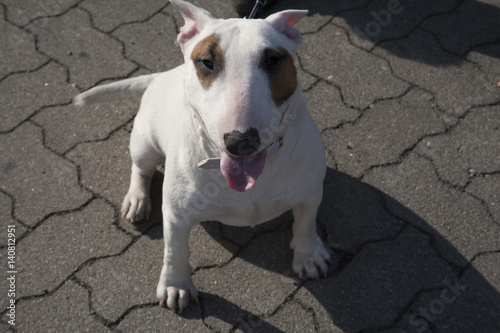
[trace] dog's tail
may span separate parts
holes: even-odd
[[[95,87],[76,96],[73,100],[73,104],[77,106],[82,106],[105,101],[110,101],[110,100],[126,98],[142,96],[142,95],[149,85],[160,73],[153,73],[155,74],[144,75],[107,84]]]

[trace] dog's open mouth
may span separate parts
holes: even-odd
[[[263,150],[262,152],[249,156],[237,156],[231,155],[224,151],[221,154],[221,160],[220,169],[222,173],[227,180],[229,186],[235,191],[244,192],[254,187],[257,179],[263,171],[267,154],[267,150]]]

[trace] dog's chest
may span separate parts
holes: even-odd
[[[270,220],[280,215],[286,211],[292,208],[294,203],[287,196],[284,192],[270,191],[271,193],[267,192],[257,197],[247,196],[226,200],[222,208],[219,212],[218,220],[225,224],[237,226],[253,226]]]

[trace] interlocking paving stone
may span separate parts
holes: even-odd
[[[466,0],[461,3],[459,7],[451,13],[430,18],[423,23],[423,28],[432,32],[438,36],[441,46],[446,50],[459,54],[463,54],[468,51],[470,47],[498,40],[500,37],[500,10],[498,7],[498,2],[494,0]]]
[[[147,20],[155,13],[161,10],[168,2],[164,0],[146,0],[139,2],[131,0],[108,0],[104,2],[97,0],[86,0],[81,3],[81,7],[87,10],[91,13],[93,24],[100,30],[108,32],[123,24],[128,23]],[[116,13],[120,13],[120,15],[116,15]]]
[[[134,309],[124,317],[117,327],[120,332],[200,332],[200,333],[213,331],[204,325],[201,319],[201,315],[200,308],[196,306],[189,306],[183,311],[182,315],[178,315],[171,311],[157,305],[153,307],[141,308]]]
[[[64,285],[53,294],[47,296],[24,300],[18,304],[17,311],[18,317],[16,320],[16,332],[44,332],[48,333],[65,332],[112,332],[92,315],[89,306],[89,298],[88,291],[83,288],[72,281],[67,281]]]
[[[455,185],[464,186],[472,175],[500,171],[500,105],[488,107],[476,108],[471,110],[450,133],[424,139],[418,146],[415,151],[432,159],[434,165],[440,178]]]
[[[83,89],[87,89],[99,81],[107,78],[124,77],[134,70],[137,66],[122,56],[122,44],[111,37],[92,28],[89,15],[85,11],[78,9],[73,9],[63,15],[58,17],[40,19],[27,26],[38,38],[39,50],[67,66],[70,71],[70,82],[76,84]]]
[[[269,12],[274,12],[291,9],[305,9],[309,11],[309,14],[297,23],[296,28],[303,34],[314,33],[331,20],[337,14],[342,15],[341,12],[347,12],[353,9],[363,7],[370,1],[368,0],[338,1],[331,1],[313,0],[309,1],[293,0],[286,1],[280,1],[274,6],[270,8]],[[263,12],[265,18],[267,12]]]
[[[45,145],[50,148],[59,153],[64,153],[76,144],[81,142],[105,139],[111,132],[132,119],[135,115],[139,107],[139,102],[127,100],[125,101],[117,101],[82,107],[76,107],[72,104],[47,108],[43,109],[33,117],[34,121],[42,126],[45,130]]]
[[[356,110],[348,107],[343,104],[340,94],[337,88],[322,81],[313,86],[305,95],[309,108],[309,112],[313,117],[320,130],[320,131],[330,127],[335,127],[345,122],[354,120],[359,116],[359,112]]]
[[[291,267],[292,259],[292,252],[288,246],[292,236],[287,232],[277,231],[262,235],[256,239],[246,248],[241,252],[239,256],[223,267],[197,271],[193,278],[193,282],[201,294],[202,305],[206,324],[218,330],[226,331],[241,321],[249,318],[250,315],[256,315],[271,314],[288,296],[296,288],[295,283],[296,279]]]
[[[225,264],[227,262],[238,252],[239,247],[232,243],[222,238],[218,222],[213,221],[209,222],[204,222],[191,230],[189,243],[191,252],[190,263],[193,268]]]
[[[123,198],[127,192],[130,178],[131,162],[128,146],[130,137],[129,133],[121,129],[114,133],[107,140],[80,144],[66,154],[67,157],[81,167],[81,183],[93,191],[105,197],[114,203],[120,205]]]
[[[67,76],[66,70],[55,62],[51,62],[34,72],[26,73],[19,73],[8,77],[4,80],[0,82],[0,100],[2,103],[2,121],[0,124],[0,132],[11,130],[42,107],[52,105],[58,105],[70,102],[79,91],[66,82]]]
[[[153,72],[162,72],[178,66],[184,62],[182,53],[176,39],[176,28],[173,19],[160,13],[145,22],[124,25],[118,28],[113,34],[117,38],[124,42],[126,56],[144,66]]]
[[[384,208],[383,194],[369,186],[351,178],[347,175],[329,169],[325,178],[323,200],[318,213],[318,219],[324,226],[328,234],[328,245],[333,248],[339,249],[353,253],[361,246],[367,242],[381,240],[395,237],[402,230],[404,223],[387,212]]]
[[[390,65],[385,60],[367,53],[349,43],[346,33],[341,29],[329,23],[317,33],[304,36],[304,42],[299,51],[304,70],[312,73],[340,87],[341,92],[347,105],[362,108],[369,106],[374,100],[393,97],[400,95],[408,89],[408,84],[394,77],[391,73]],[[331,44],[325,47],[324,40],[329,40]]]
[[[90,301],[92,306],[92,310],[96,312],[108,321],[114,322],[131,307],[146,304],[156,303],[156,288],[162,265],[163,249],[162,229],[156,226],[145,235],[141,237],[129,248],[119,256],[115,256],[98,260],[78,271],[76,277],[91,288],[92,292]],[[110,242],[115,240],[110,238]]]
[[[442,286],[444,279],[453,279],[456,275],[449,265],[437,257],[430,247],[430,239],[422,233],[411,227],[404,230],[400,236],[393,241],[368,244],[361,251],[337,276],[318,281],[310,281],[296,293],[295,299],[315,309],[317,321],[319,325],[319,332],[357,332],[364,329],[387,326],[397,319],[399,313],[411,300],[415,293],[422,289]]]
[[[50,291],[60,284],[82,264],[89,259],[104,256],[118,254],[131,242],[131,238],[113,226],[114,210],[101,200],[95,200],[80,211],[67,214],[53,216],[45,221],[18,244],[18,277],[24,282],[18,287],[19,297],[41,294],[46,290]],[[45,244],[43,248],[31,247],[33,243]],[[59,241],[54,241],[54,234],[58,235]]]
[[[197,6],[206,10],[211,13],[214,18],[221,18],[225,19],[234,18],[238,17],[237,13],[232,6],[230,1],[197,0],[190,2]],[[166,14],[174,18],[176,21],[179,28],[184,25],[184,20],[177,9],[173,5],[169,5],[162,11]]]
[[[433,235],[435,245],[443,257],[457,265],[464,266],[479,252],[500,249],[500,226],[496,225],[478,200],[459,190],[451,187],[440,182],[430,161],[411,153],[400,165],[376,169],[362,179],[366,182],[377,188],[394,199],[386,203],[388,209],[396,215],[412,223]],[[406,207],[403,211],[400,207]]]
[[[38,18],[59,15],[82,0],[47,0],[34,2],[13,0],[2,0],[2,3],[7,6],[7,18],[11,21],[19,25],[25,25],[31,21]]]
[[[334,19],[334,23],[349,30],[351,39],[354,44],[369,49],[380,42],[384,40],[401,38],[407,35],[413,30],[426,18],[430,15],[447,12],[459,4],[459,0],[434,1],[430,0],[416,2],[411,0],[377,0],[369,3],[369,5],[357,10],[349,11],[342,13]]]
[[[467,192],[472,194],[481,199],[485,202],[489,209],[496,223],[500,225],[500,174],[495,174],[493,175],[486,175],[483,177],[479,177],[473,178],[471,182],[466,189]]]
[[[0,79],[13,72],[20,71],[32,70],[42,65],[43,63],[49,61],[46,57],[36,51],[34,37],[23,30],[3,20],[4,14],[4,9],[0,5],[0,31],[3,31],[0,35],[0,57],[2,61],[0,64]]]
[[[339,129],[324,131],[323,138],[325,145],[331,149],[327,155],[329,166],[337,165],[339,171],[345,172],[356,177],[360,176],[371,166],[393,163],[399,160],[403,152],[415,145],[423,136],[443,132],[446,127],[446,122],[433,106],[432,101],[432,96],[419,89],[414,89],[404,96],[400,98],[380,102],[364,112],[360,120],[353,124],[348,124]]]
[[[467,54],[467,59],[479,65],[482,72],[488,77],[489,83],[493,86],[497,86],[500,82],[500,44],[494,44],[475,48]],[[497,95],[500,95],[500,89],[497,89]]]
[[[446,52],[441,49],[435,37],[429,33],[418,30],[403,39],[394,41],[384,42],[374,49],[374,53],[383,57],[389,61],[395,75],[424,89],[432,92],[439,107],[451,114],[459,116],[464,114],[471,106],[492,103],[498,100],[497,87],[492,85],[485,74],[477,70],[473,64],[464,61],[459,57]]]
[[[500,265],[500,252],[479,257],[458,281],[452,280],[447,282],[445,286],[438,291],[422,294],[412,307],[411,312],[414,316],[414,328],[417,332],[427,324],[421,318],[427,319],[432,325],[434,332],[442,333],[447,332],[465,333],[472,332],[494,332],[500,330],[499,316],[500,312],[500,297],[498,293],[500,289],[500,275],[498,269]]]
[[[29,122],[19,127],[11,133],[2,135],[2,145],[0,145],[0,155],[2,159],[0,163],[0,185],[2,189],[16,198],[15,207],[15,217],[32,226],[50,213],[78,208],[90,199],[91,195],[78,184],[78,180],[76,167],[68,161],[44,148],[42,144],[42,130]]]
[[[268,318],[263,319],[250,316],[250,318],[246,318],[239,324],[239,328],[235,332],[241,333],[248,332],[276,332],[299,333],[316,332],[314,319],[312,313],[304,309],[298,302],[290,301],[278,310],[277,313]]]

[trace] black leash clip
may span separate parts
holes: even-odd
[[[243,18],[248,19],[256,19],[258,16],[258,14],[262,7],[266,5],[267,1],[268,0],[256,0],[256,2],[249,16],[246,16]]]

